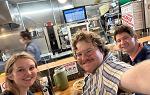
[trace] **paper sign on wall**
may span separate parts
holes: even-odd
[[[78,70],[76,62],[71,62],[63,65],[65,68],[67,72],[67,75],[71,75],[79,72],[78,71]]]

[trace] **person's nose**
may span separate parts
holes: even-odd
[[[26,74],[30,74],[29,75],[33,73],[29,70],[26,70]]]
[[[81,57],[82,57],[82,60],[85,60],[89,57],[91,57],[86,55],[88,54],[84,53],[83,53]]]
[[[125,42],[125,40],[121,40],[120,44],[123,45]]]

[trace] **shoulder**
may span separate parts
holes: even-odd
[[[148,45],[144,45],[143,48],[145,51],[150,51],[150,44],[146,44]]]
[[[144,45],[143,49],[141,50],[142,54],[143,55],[145,55],[143,56],[147,58],[145,59],[150,59],[150,45],[148,44],[149,45]]]
[[[27,46],[28,47],[34,47],[36,44],[34,42],[30,42]]]
[[[121,70],[122,71],[126,71],[123,69],[127,68],[126,69],[133,67],[131,65],[124,62],[120,60],[115,56],[113,54],[109,54],[111,55],[107,56],[107,58],[104,62],[103,64],[105,65],[103,66],[108,65],[110,68],[115,69],[119,71]]]
[[[104,64],[103,62],[103,67],[104,65],[103,70],[103,76],[105,77],[109,77],[107,76],[115,78],[115,80],[112,79],[111,81],[115,81],[113,82],[119,84],[122,76],[123,76],[123,74],[131,68],[133,67],[131,65],[126,63],[122,61],[121,61],[112,55],[113,56],[109,56],[111,57],[107,59],[107,62],[106,60]]]
[[[32,49],[39,48],[39,47],[36,43],[32,42],[27,46],[27,48]]]
[[[28,50],[34,50],[35,46],[36,45],[32,42],[28,44],[26,48]]]
[[[1,95],[15,95],[10,91],[6,90],[0,94]]]
[[[103,64],[104,66],[104,71],[111,73],[113,75],[117,73],[119,76],[122,76],[123,73],[132,67],[131,65],[119,60],[118,58],[112,55],[110,55],[106,60],[106,62],[105,60]]]

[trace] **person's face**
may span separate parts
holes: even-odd
[[[119,48],[121,50],[128,53],[132,52],[135,48],[136,40],[136,38],[135,37],[131,37],[128,33],[124,32],[123,33],[117,34],[116,37],[116,41]]]
[[[78,62],[78,63],[85,71],[89,73],[93,73],[96,68],[102,63],[103,59],[103,55],[97,47],[93,46],[93,45],[92,43],[88,43],[84,41],[81,41],[77,43],[76,46],[77,47],[76,54],[76,58]]]
[[[27,88],[31,86],[32,86],[35,81],[37,77],[37,69],[33,60],[25,58],[21,58],[23,59],[19,59],[14,63],[13,68],[13,70],[11,74],[11,80],[13,80],[18,87],[21,88]]]
[[[20,37],[19,40],[20,43],[22,44],[26,44],[26,40],[24,38]]]

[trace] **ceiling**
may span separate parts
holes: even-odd
[[[7,0],[15,3],[24,3],[28,2],[41,1],[47,1],[45,0]]]

